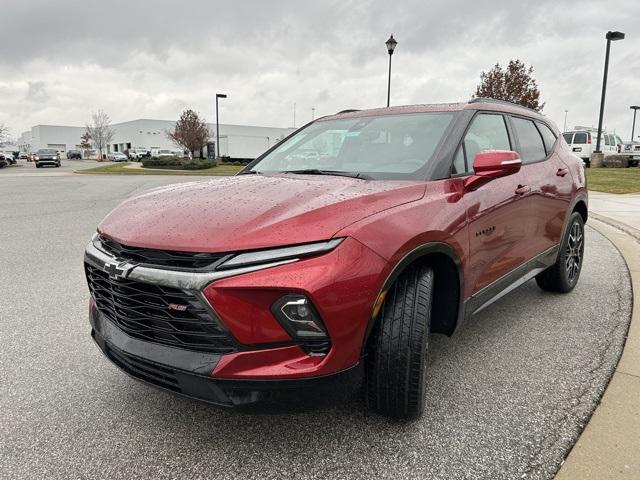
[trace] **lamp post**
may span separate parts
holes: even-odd
[[[609,61],[610,51],[610,46],[612,41],[622,40],[626,37],[624,33],[617,31],[608,31],[606,35],[607,44],[606,45],[605,64],[604,69],[603,84],[602,88],[600,109],[599,116],[597,140],[595,153],[601,153],[600,147],[602,128],[605,100]]]
[[[216,96],[216,147],[217,153],[215,157],[220,158],[219,136],[219,124],[218,103],[218,99],[221,98],[227,98],[227,94],[221,94],[217,93]]]
[[[562,131],[566,132],[567,130],[567,118],[568,110],[565,110],[564,125],[564,130]]]
[[[636,117],[637,110],[639,110],[640,108],[640,106],[630,106],[630,109],[634,110],[633,122],[632,126],[631,141],[632,143],[634,140],[635,129]]]
[[[388,51],[389,57],[389,63],[388,82],[387,107],[391,106],[390,105],[390,91],[391,69],[391,59],[395,48],[398,42],[394,38],[392,34],[389,39],[385,43]]]

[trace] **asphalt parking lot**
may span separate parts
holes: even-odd
[[[535,479],[552,478],[596,404],[619,357],[629,321],[631,294],[626,266],[614,246],[592,229],[587,230],[586,260],[578,288],[567,296],[544,293],[531,281],[490,307],[450,338],[435,336],[432,341],[427,414],[418,422],[398,424],[367,412],[358,398],[323,410],[285,415],[249,414],[223,410],[139,385],[108,362],[91,342],[86,311],[88,295],[81,264],[84,247],[101,218],[125,196],[162,184],[195,180],[155,176],[48,175],[44,175],[0,175],[3,198],[0,216],[0,478],[158,478],[328,478]]]
[[[89,168],[101,165],[94,160],[68,160],[63,158],[61,161],[61,167],[49,166],[44,166],[38,169],[33,162],[28,162],[25,160],[18,160],[17,164],[5,167],[0,169],[0,178],[6,177],[25,176],[58,176],[70,174],[75,170]]]

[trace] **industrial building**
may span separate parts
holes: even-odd
[[[238,159],[254,159],[294,130],[290,128],[282,128],[220,124],[220,155]],[[173,131],[176,121],[145,119],[138,119],[125,122],[112,124],[114,136],[105,153],[114,151],[123,152],[132,148],[144,148],[149,150],[166,149],[174,150],[178,148],[167,136],[167,131]],[[18,140],[18,145],[21,151],[32,152],[42,148],[51,148],[65,152],[71,149],[80,149],[81,137],[85,132],[85,127],[46,125],[37,125],[22,134]],[[216,134],[216,124],[208,124],[210,135],[210,143],[203,154],[212,156]]]

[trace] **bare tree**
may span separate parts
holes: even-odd
[[[0,143],[3,142],[8,135],[9,129],[2,123],[0,123]]]
[[[481,83],[477,87],[474,97],[484,97],[507,101],[540,111],[544,108],[545,104],[540,102],[540,93],[536,81],[532,76],[533,72],[533,66],[527,68],[525,64],[519,60],[511,60],[504,70],[498,62],[489,72],[480,72]]]
[[[205,120],[201,118],[196,112],[190,109],[185,109],[182,113],[173,130],[167,132],[167,137],[171,140],[178,146],[189,151],[193,156],[195,152],[201,150],[205,145],[209,138],[209,132]]]
[[[89,137],[94,147],[98,152],[98,160],[102,160],[103,156],[103,152],[108,146],[113,138],[115,132],[111,125],[111,119],[104,111],[100,110],[92,114],[92,122],[86,125],[86,130],[85,134]]]

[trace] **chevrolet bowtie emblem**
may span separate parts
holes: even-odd
[[[114,280],[118,280],[125,279],[133,269],[136,265],[131,264],[125,261],[117,263],[115,262],[106,263],[103,268],[106,273],[108,273],[109,277]]]

